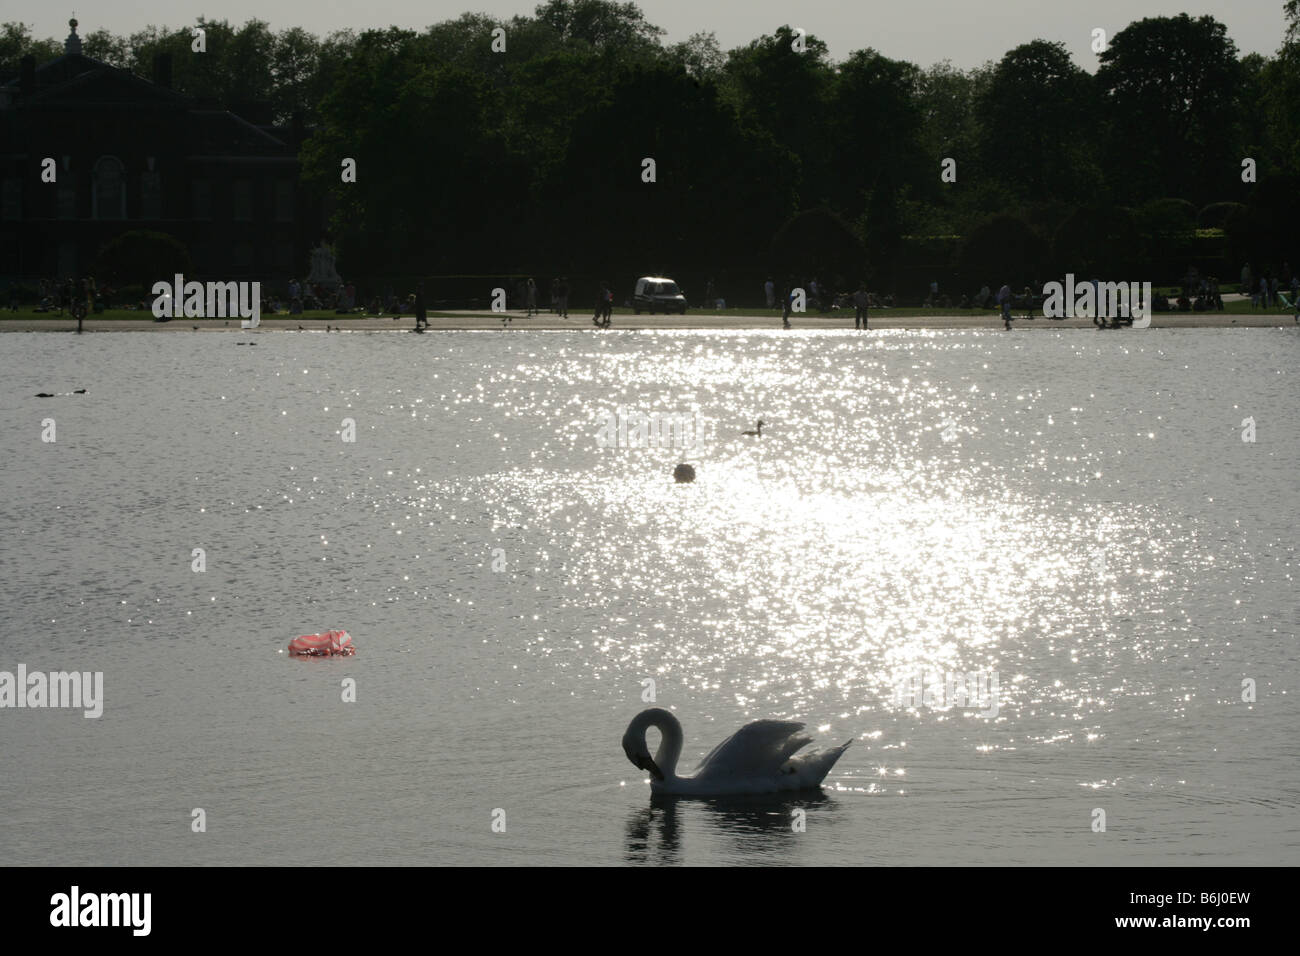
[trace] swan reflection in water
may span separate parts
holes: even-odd
[[[794,830],[795,810],[804,810],[809,817],[826,815],[836,808],[837,802],[819,790],[795,794],[732,795],[721,797],[688,797],[658,793],[651,796],[649,806],[633,809],[627,819],[625,857],[628,863],[662,865],[683,864],[686,834],[715,839],[720,836],[730,843],[729,855],[745,862],[793,862],[802,835]]]

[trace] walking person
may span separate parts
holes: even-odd
[[[603,290],[603,327],[607,329],[611,326],[613,295],[608,283],[605,282]]]
[[[422,282],[418,284],[415,299],[414,308],[416,323],[415,331],[422,333],[428,325],[427,314],[424,293],[424,286]]]
[[[536,285],[534,280],[531,276],[527,279],[525,288],[526,304],[526,314],[531,317],[537,313],[537,294]]]
[[[861,328],[863,330],[867,330],[869,296],[865,287],[865,283],[861,283],[854,294],[853,299],[855,307],[855,329]]]
[[[1012,294],[1009,285],[1004,283],[997,293],[997,301],[1001,307],[1001,312],[1006,330],[1010,330],[1012,318],[1011,311]]]
[[[564,318],[568,318],[568,302],[569,290],[567,277],[560,277],[556,285],[556,310]]]

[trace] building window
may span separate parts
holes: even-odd
[[[294,218],[294,189],[292,180],[278,180],[275,185],[275,219],[279,222],[291,222]]]
[[[253,217],[252,206],[252,183],[248,180],[235,180],[232,189],[232,218],[236,221],[252,221]]]
[[[21,201],[22,192],[20,179],[10,177],[3,180],[2,193],[0,193],[0,219],[9,220],[17,220],[22,218]]]
[[[92,177],[92,219],[115,220],[126,219],[126,194],[123,164],[115,156],[103,156],[95,164]]]
[[[56,201],[56,217],[61,220],[69,220],[77,218],[76,213],[76,196],[75,189],[70,186],[61,186],[57,188]]]
[[[195,220],[212,220],[212,193],[210,180],[191,180],[191,218]]]
[[[140,218],[144,219],[155,220],[162,218],[161,187],[159,174],[155,171],[145,171],[140,178],[141,199],[140,208]]]

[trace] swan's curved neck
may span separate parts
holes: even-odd
[[[650,708],[638,715],[634,722],[635,731],[644,743],[646,731],[652,726],[657,728],[661,734],[660,746],[654,757],[655,763],[667,780],[676,777],[676,770],[682,749],[684,737],[680,721],[670,712],[661,708]]]

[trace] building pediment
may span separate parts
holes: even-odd
[[[66,55],[36,70],[35,88],[31,95],[20,99],[18,103],[27,108],[67,108],[184,109],[189,101],[180,94],[141,79],[128,72],[79,55]]]

